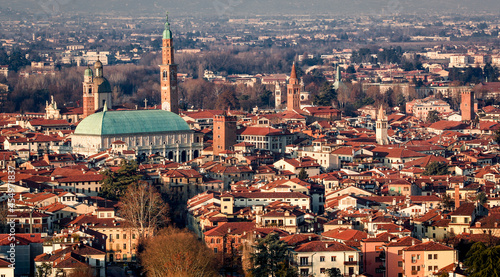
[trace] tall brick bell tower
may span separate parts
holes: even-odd
[[[237,136],[236,131],[236,123],[237,121],[235,117],[229,116],[224,114],[222,115],[214,115],[213,122],[213,150],[214,156],[218,156],[222,151],[229,150],[236,142]]]
[[[170,29],[170,24],[168,20],[168,14],[167,12],[165,27],[163,34],[162,43],[162,64],[160,65],[161,81],[161,106],[162,110],[166,110],[178,114],[178,99],[177,76],[177,66],[174,62],[174,50],[172,37],[172,33]]]
[[[294,63],[292,67],[291,74],[289,79],[289,83],[287,86],[287,110],[290,111],[300,111],[300,86],[299,81],[297,77],[295,63]]]
[[[463,91],[461,95],[461,101],[460,108],[462,117],[462,121],[470,121],[474,119],[474,114],[475,116],[474,109],[474,92],[472,91]]]

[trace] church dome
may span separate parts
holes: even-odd
[[[99,59],[95,62],[94,67],[97,68],[102,68],[103,67],[102,63]]]
[[[162,110],[129,110],[127,111],[109,111],[96,113],[89,116],[82,120],[78,125],[74,133],[76,135],[117,135],[134,134],[171,132],[182,131],[190,131],[189,125],[178,115],[174,113]]]
[[[84,75],[85,76],[91,76],[89,77],[93,76],[93,72],[91,68],[89,66],[86,70],[85,68]]]
[[[99,93],[108,92],[112,92],[110,84],[108,80],[104,77],[98,77],[94,78],[94,84],[96,85],[98,94]]]

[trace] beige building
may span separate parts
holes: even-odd
[[[113,208],[98,208],[96,211],[96,215],[81,215],[69,223],[70,227],[83,226],[106,235],[106,262],[132,262],[136,261],[137,255],[137,248],[139,241],[139,235],[132,229],[127,227],[124,220],[116,216]]]

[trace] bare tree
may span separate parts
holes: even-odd
[[[130,185],[121,199],[119,206],[120,210],[120,214],[135,231],[138,234],[140,242],[145,238],[147,234],[156,230],[163,224],[167,222],[167,213],[169,209],[167,204],[162,200],[161,196],[153,186],[145,182],[138,182]]]
[[[144,251],[140,255],[141,264],[147,272],[147,276],[158,277],[175,277],[179,276],[186,277],[208,277],[217,275],[217,267],[215,263],[213,252],[207,248],[205,244],[197,239],[195,235],[186,230],[181,230],[170,227],[161,231],[158,235],[149,238],[145,245]]]

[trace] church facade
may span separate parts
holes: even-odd
[[[103,67],[102,63],[98,60],[94,65],[95,73],[95,77],[94,73],[90,67],[86,69],[84,73],[83,92],[83,116],[84,118],[92,114],[97,110],[102,109],[106,105],[111,108],[112,106],[112,94],[111,87],[108,81],[103,74]]]
[[[147,156],[153,154],[157,154],[165,157],[170,160],[177,162],[185,162],[200,156],[203,148],[203,134],[192,131],[184,120],[179,116],[171,112],[160,110],[108,111],[106,106],[102,112],[95,113],[89,116],[80,122],[72,136],[72,142],[73,152],[85,155],[93,155],[106,150],[112,147],[112,143],[116,141],[123,141],[128,150],[134,150],[138,156]]]
[[[162,109],[128,110],[122,110],[112,111],[107,109],[111,104],[112,97],[109,83],[103,76],[102,62],[97,61],[94,67],[95,73],[89,68],[85,71],[84,80],[83,102],[84,118],[78,125],[71,137],[73,152],[89,156],[110,149],[113,143],[118,141],[125,144],[125,150],[132,150],[139,156],[147,156],[155,153],[175,162],[185,162],[200,156],[203,148],[203,134],[191,130],[188,124],[178,114],[177,77],[177,70],[173,60],[172,33],[167,19],[163,36],[162,58],[163,62],[160,66],[161,74],[161,89]]]

